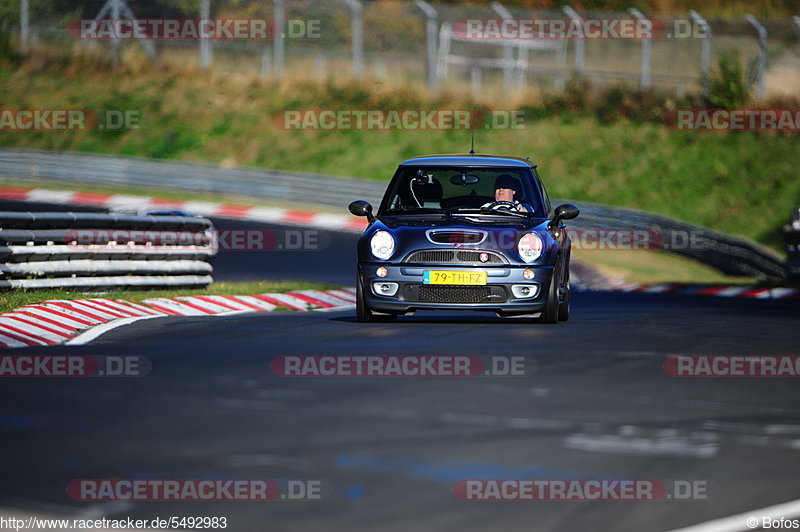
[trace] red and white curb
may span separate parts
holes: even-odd
[[[347,308],[355,305],[355,291],[350,289],[324,291],[312,290],[300,290],[281,293],[270,293],[246,296],[188,296],[168,298],[153,298],[145,300],[140,304],[121,299],[95,298],[75,300],[51,300],[24,306],[0,315],[0,347],[10,348],[55,345],[65,343],[83,343],[98,336],[111,328],[143,319],[168,316],[193,316],[226,315],[249,312],[270,312],[279,307],[300,311]]]
[[[0,187],[0,199],[19,201],[91,206],[127,210],[181,210],[204,217],[217,217],[259,222],[277,223],[344,231],[362,232],[366,227],[365,220],[349,215],[258,206],[238,205],[199,201],[185,201],[144,196],[120,194],[103,194],[64,190],[37,188]]]
[[[679,284],[646,284],[616,282],[601,291],[625,292],[659,294],[697,295],[734,298],[765,299],[788,299],[800,297],[800,289],[785,287],[759,287],[735,285],[709,285],[703,286]]]

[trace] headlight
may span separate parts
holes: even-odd
[[[394,251],[395,243],[394,239],[390,233],[386,231],[377,231],[372,237],[370,241],[372,254],[379,259],[385,260],[391,257]]]
[[[527,233],[518,241],[518,250],[521,257],[524,262],[529,263],[534,261],[540,257],[543,249],[543,241],[536,233]]]

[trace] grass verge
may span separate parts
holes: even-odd
[[[571,256],[589,265],[608,277],[633,283],[650,284],[673,283],[746,285],[757,284],[761,281],[752,278],[727,276],[715,269],[692,259],[672,253],[660,251],[620,250],[573,250]]]

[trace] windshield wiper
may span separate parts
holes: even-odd
[[[494,215],[495,214],[504,214],[523,218],[527,219],[530,213],[525,212],[515,211],[504,209],[497,209],[497,210],[485,207],[480,208],[474,208],[460,209],[451,212],[454,214],[459,214],[468,215],[468,213],[477,213]]]

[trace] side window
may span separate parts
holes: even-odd
[[[546,212],[545,214],[549,217],[552,212],[552,208],[550,200],[543,182],[538,172],[534,168],[534,173],[540,186]]]

